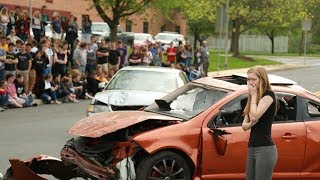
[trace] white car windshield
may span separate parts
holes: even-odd
[[[157,40],[161,40],[172,41],[180,40],[182,39],[181,37],[174,34],[159,34],[155,36],[156,41]]]
[[[175,74],[165,72],[137,70],[120,70],[112,80],[111,80],[106,88],[106,90],[134,90],[149,91],[164,92],[168,93],[171,92],[177,88],[178,86],[177,84],[179,76]]]
[[[108,24],[92,24],[92,27],[91,28],[93,32],[110,32],[110,26],[109,28]]]
[[[134,34],[134,40],[142,41],[149,40],[149,41],[152,40],[152,37],[148,35],[140,34]]]

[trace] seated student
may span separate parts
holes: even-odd
[[[96,80],[97,76],[95,72],[89,72],[87,76],[87,84],[86,88],[89,95],[90,94],[92,96],[93,96],[98,92],[100,91],[98,87],[100,82],[99,80],[98,82],[97,78]]]
[[[6,85],[7,85],[6,81],[0,81],[0,112],[2,112],[7,108],[9,97],[8,93],[6,91]]]
[[[67,98],[65,100],[66,102],[71,101],[77,103],[79,102],[76,97],[76,93],[75,95],[74,91],[71,78],[67,77],[63,77],[61,81],[61,85],[60,87],[63,93],[65,94]]]
[[[50,104],[61,104],[61,102],[57,100],[56,87],[52,87],[51,82],[52,84],[52,76],[51,74],[47,74],[41,82],[40,80],[39,87],[39,93],[40,97],[45,103]]]
[[[14,82],[14,75],[10,73],[6,75],[7,84],[6,89],[6,90],[9,96],[8,105],[9,107],[16,108],[22,108],[25,101],[24,99],[18,97],[16,92],[16,88]]]
[[[189,71],[188,78],[190,81],[198,79],[202,77],[202,75],[201,71],[196,69],[194,65],[192,65],[189,67]]]
[[[16,79],[15,78],[14,83],[16,88],[16,92],[18,97],[23,99],[25,100],[25,104],[22,106],[27,107],[37,106],[37,104],[35,103],[33,103],[33,96],[30,94],[26,95],[28,94],[25,93],[24,86],[23,82],[24,78],[21,74],[17,74]]]
[[[51,82],[51,86],[54,87],[55,87],[58,100],[59,98],[63,98],[67,96],[66,95],[61,88],[61,75],[58,73],[54,74],[53,75],[53,81]]]
[[[102,82],[106,82],[104,83],[108,82],[107,76],[107,72],[103,70],[102,66],[101,65],[97,65],[96,69],[93,73],[94,78],[99,81]]]

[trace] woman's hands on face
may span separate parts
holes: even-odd
[[[247,83],[248,88],[249,92],[249,93],[251,96],[255,96],[257,93],[257,87],[253,84]]]

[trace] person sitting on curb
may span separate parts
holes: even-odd
[[[6,89],[7,93],[8,91],[9,99],[8,106],[14,108],[22,108],[25,101],[24,99],[18,97],[16,92],[16,88],[14,82],[14,75],[10,73],[6,75],[7,84]]]
[[[25,104],[22,106],[29,107],[37,106],[37,103],[33,103],[33,98],[32,94],[28,94],[28,95],[25,93],[24,86],[23,82],[24,78],[21,74],[17,74],[16,79],[15,78],[14,83],[16,88],[16,92],[18,97],[23,99],[25,100]]]
[[[6,90],[6,85],[7,85],[6,81],[0,81],[0,112],[2,112],[6,109],[8,104],[9,96]]]
[[[64,99],[66,96],[66,95],[61,88],[61,75],[58,73],[55,74],[53,74],[53,81],[51,82],[51,86],[56,88],[57,89],[56,91],[57,97],[60,101],[64,101],[60,99]]]
[[[67,77],[63,77],[61,81],[61,90],[62,90],[65,95],[66,93],[67,98],[65,100],[66,102],[71,101],[76,103],[80,102],[76,99],[76,96],[73,89],[72,82],[71,78]]]
[[[52,87],[51,84],[51,83],[53,79],[51,74],[47,74],[41,82],[40,80],[39,87],[39,93],[40,97],[45,103],[50,104],[61,104],[61,102],[57,100],[56,87]]]

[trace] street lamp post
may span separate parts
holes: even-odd
[[[307,31],[310,31],[311,27],[311,19],[306,18],[304,19],[303,19],[301,23],[302,27],[302,29],[304,32],[304,58],[303,56],[304,61],[304,65],[306,65],[306,59],[305,61],[306,56],[306,52],[307,40]]]

